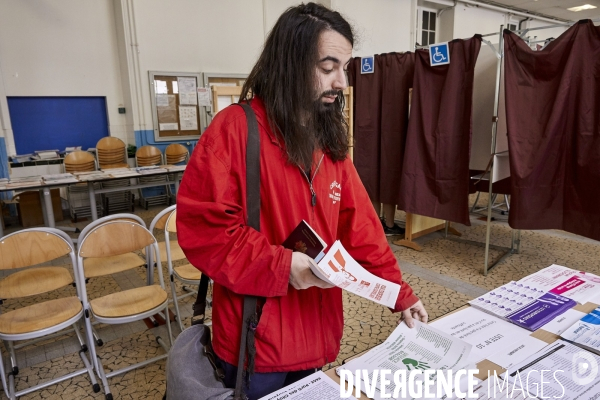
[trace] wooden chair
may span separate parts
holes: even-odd
[[[165,154],[166,164],[171,165],[176,165],[178,164],[187,165],[189,158],[189,152],[187,148],[181,144],[177,143],[171,143],[165,150]],[[183,172],[176,172],[168,175],[169,182],[176,182],[170,186],[171,200],[172,204],[176,203],[176,194],[178,190],[179,184],[183,176]]]
[[[22,307],[0,314],[0,338],[4,341],[9,352],[12,371],[6,377],[0,348],[0,374],[5,393],[11,399],[85,373],[89,374],[94,392],[98,392],[100,388],[93,373],[92,365],[85,354],[88,348],[81,335],[78,324],[84,314],[81,285],[77,270],[73,267],[74,281],[68,268],[57,266],[41,266],[24,269],[68,255],[72,267],[76,266],[75,252],[72,240],[63,232],[53,228],[33,228],[16,232],[0,239],[0,269],[9,271],[20,269],[0,281],[0,296],[4,301],[43,294],[68,286],[75,282],[76,295],[44,301],[37,301],[32,305]],[[83,368],[16,392],[14,377],[19,371],[16,361],[15,349],[23,346],[15,346],[13,342],[54,336],[58,332],[72,326],[81,346],[79,354],[83,362]]]
[[[171,165],[176,165],[180,163],[187,163],[189,159],[189,152],[187,148],[183,145],[178,143],[173,143],[168,145],[165,150],[166,164]]]
[[[137,179],[140,184],[151,183],[157,183],[156,187],[139,189],[140,199],[140,204],[144,206],[146,210],[150,204],[154,205],[169,204],[171,198],[167,175],[160,176],[141,177]],[[138,149],[136,153],[136,167],[143,167],[163,165],[163,156],[160,150],[156,147],[147,145]],[[157,192],[157,190],[161,190],[161,192]],[[152,193],[153,191],[157,193]]]
[[[76,222],[79,217],[87,217],[92,215],[91,210],[87,183],[84,183],[67,186],[67,198],[69,205],[71,218]],[[93,154],[86,151],[75,151],[66,155],[64,159],[64,172],[71,173],[86,172],[97,171],[96,159],[94,158]],[[97,213],[101,215],[102,207],[101,195],[96,195],[96,201]],[[94,183],[94,189],[101,189],[100,183]]]
[[[171,288],[172,297],[176,312],[178,323],[182,332],[184,329],[183,320],[180,313],[178,301],[191,295],[197,294],[197,289],[201,276],[201,272],[195,267],[189,263],[177,267],[173,267],[173,262],[180,255],[171,249],[176,248],[182,249],[178,246],[173,246],[176,242],[171,240],[170,234],[177,232],[176,223],[176,215],[177,211],[173,210],[168,217],[165,229],[165,247],[167,259],[167,265],[170,278],[169,280]],[[187,289],[188,293],[178,296],[176,294],[175,279],[180,281],[185,284],[192,285],[194,289]],[[186,290],[186,285],[183,289]]]
[[[127,155],[125,143],[120,139],[113,137],[104,137],[97,142],[96,147],[96,155],[99,168],[103,170],[117,168],[128,168]],[[134,197],[130,190],[126,189],[130,184],[130,179],[119,179],[102,182],[102,188],[108,188],[123,187],[123,191],[118,191],[102,194],[102,201],[103,207],[107,214],[111,211],[134,211],[133,205]]]
[[[97,142],[96,147],[96,153],[100,169],[119,168],[128,167],[127,162],[127,156],[125,143],[120,139],[113,137],[104,137]]]
[[[154,362],[167,357],[168,347],[159,336],[156,341],[164,348],[165,354],[107,373],[104,372],[101,360],[97,355],[94,340],[92,336],[92,318],[99,323],[110,324],[123,324],[147,318],[162,311],[165,317],[170,345],[172,340],[171,327],[169,321],[168,298],[163,279],[162,268],[158,267],[157,271],[160,285],[151,284],[102,296],[89,300],[84,286],[82,290],[88,341],[96,370],[103,384],[107,399],[112,399],[107,379]],[[81,283],[88,277],[110,274],[127,269],[125,266],[107,262],[103,271],[100,265],[92,271],[86,264],[90,259],[100,259],[105,260],[126,255],[145,248],[147,252],[154,251],[158,265],[160,266],[160,252],[155,237],[145,227],[142,219],[132,214],[116,214],[93,222],[84,229],[79,237],[79,247],[77,255],[77,268]],[[153,268],[152,264],[148,262],[148,268]]]

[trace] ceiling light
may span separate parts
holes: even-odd
[[[597,8],[596,6],[588,4],[587,4],[580,6],[576,7],[568,8],[569,11],[577,12],[579,11],[593,9]]]

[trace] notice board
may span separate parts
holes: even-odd
[[[201,132],[199,104],[200,73],[178,73],[149,71],[154,128],[155,141],[192,140],[197,140]]]

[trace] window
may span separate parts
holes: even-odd
[[[421,8],[420,11],[418,20],[419,26],[419,30],[420,34],[418,38],[419,44],[424,46],[436,43],[436,37],[437,15],[436,11],[428,9]]]

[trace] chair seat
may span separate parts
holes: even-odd
[[[90,305],[95,316],[107,318],[115,318],[131,316],[143,313],[159,306],[167,300],[167,293],[159,285],[151,285],[132,289],[104,296],[90,301]]]
[[[3,279],[0,283],[0,298],[5,299],[19,298],[44,293],[61,288],[73,282],[70,272],[64,267],[57,266],[55,267],[43,267],[28,269],[16,272]]]
[[[186,258],[186,257],[183,251],[176,240],[170,240],[171,260],[173,261],[180,260]],[[161,261],[167,262],[166,242],[162,241],[158,242],[159,250],[161,257]],[[142,250],[145,256],[145,249]]]
[[[144,265],[146,261],[135,253],[127,253],[121,255],[108,257],[96,258],[88,258],[84,259],[84,270],[86,278],[95,277],[111,274],[124,271]]]
[[[175,266],[174,271],[178,277],[184,280],[188,280],[199,281],[201,277],[201,272],[197,268],[190,264],[185,265],[177,267]]]
[[[11,311],[0,315],[0,334],[20,334],[33,332],[52,327],[67,321],[75,316],[82,311],[82,306],[81,301],[75,296],[63,298],[52,300]]]

